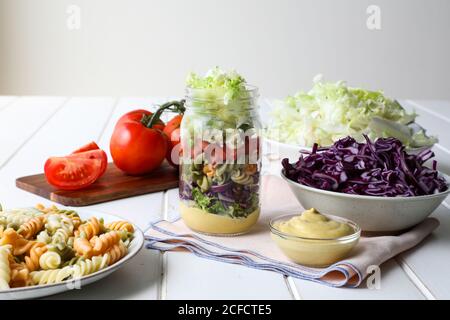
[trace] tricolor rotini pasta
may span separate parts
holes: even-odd
[[[5,211],[0,210],[0,290],[24,286],[52,284],[67,280],[76,279],[92,274],[115,263],[124,257],[128,251],[128,246],[133,237],[135,230],[131,223],[121,220],[104,223],[102,219],[91,217],[84,222],[74,210],[62,210],[54,206],[46,207],[38,204],[35,208],[18,209]]]
[[[95,256],[90,259],[80,259],[78,262],[71,266],[73,270],[73,278],[79,278],[83,276],[91,274],[100,270],[107,267],[110,259],[108,254],[101,256]]]
[[[60,265],[62,260],[60,255],[57,252],[53,251],[47,251],[40,256],[39,261],[39,265],[42,269],[46,270],[53,269],[57,269]]]
[[[75,235],[83,237],[88,239],[88,240],[97,235],[101,233],[104,228],[103,223],[100,221],[95,217],[91,217],[87,222],[79,226],[78,230],[75,231]]]
[[[26,222],[21,225],[18,230],[18,233],[22,234],[26,239],[30,239],[36,235],[44,226],[46,220],[46,216],[45,215],[41,215],[32,218]]]
[[[11,252],[11,246],[9,245],[2,245],[4,246],[0,246],[0,290],[8,289],[10,287],[9,285],[11,273],[10,265],[9,263]]]
[[[70,279],[73,273],[73,271],[71,267],[67,266],[65,267],[60,269],[48,270],[44,270],[31,272],[31,276],[32,282],[35,285],[51,284],[64,281]]]
[[[12,228],[16,229],[33,218],[37,216],[42,215],[43,213],[33,208],[24,208],[22,209],[16,209],[5,211],[0,211],[0,222],[6,228]]]
[[[134,232],[134,228],[131,223],[130,223],[126,221],[117,221],[105,225],[106,228],[111,230],[118,231],[126,231],[132,233]]]
[[[246,171],[242,169],[238,169],[234,171],[231,176],[231,180],[241,185],[249,185],[254,183],[253,176],[250,174],[246,173]]]

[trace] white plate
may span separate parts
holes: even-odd
[[[141,230],[137,226],[133,224],[135,230],[134,237],[129,246],[127,255],[114,264],[94,273],[75,280],[67,280],[59,283],[53,284],[32,286],[15,288],[0,291],[0,299],[4,300],[15,299],[26,299],[43,297],[71,290],[76,288],[80,288],[103,278],[122,267],[140,251],[143,246],[144,240],[144,236]],[[89,211],[89,213],[77,210],[82,220],[86,220],[93,216],[104,219],[105,223],[120,220],[125,220],[123,218],[108,214],[97,212]]]

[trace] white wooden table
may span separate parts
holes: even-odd
[[[55,299],[272,299],[450,299],[450,198],[434,214],[441,222],[440,228],[419,247],[382,265],[381,286],[379,290],[362,287],[357,289],[331,288],[310,282],[284,277],[275,273],[250,269],[245,267],[201,259],[186,253],[161,253],[143,249],[139,255],[122,269],[105,279],[88,286],[48,298]],[[18,97],[0,96],[0,203],[7,207],[27,206],[39,203],[50,204],[46,200],[15,188],[15,177],[42,172],[45,160],[52,155],[65,155],[75,148],[95,139],[105,151],[109,151],[109,141],[116,119],[130,109],[147,108],[170,97],[150,98],[75,97]],[[144,230],[153,220],[175,215],[178,201],[177,189],[96,205],[85,208],[118,215],[131,220]],[[450,174],[450,101],[406,101],[400,102],[409,110],[417,110],[419,123],[441,139],[434,149],[442,171]],[[261,103],[262,109],[270,108],[270,101],[262,99]]]

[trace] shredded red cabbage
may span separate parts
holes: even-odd
[[[359,143],[349,136],[336,142],[331,147],[319,148],[316,143],[310,151],[300,151],[301,155],[296,163],[289,163],[288,159],[283,159],[282,163],[286,177],[304,185],[325,190],[351,194],[392,197],[400,196],[404,197],[426,195],[442,192],[448,189],[447,181],[438,174],[436,161],[432,161],[432,168],[424,167],[425,162],[435,155],[429,148],[417,154],[408,154],[400,141],[394,138],[380,138],[373,142],[365,135],[366,143]]]

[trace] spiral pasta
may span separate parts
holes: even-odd
[[[48,244],[51,243],[52,239],[52,238],[49,234],[47,230],[42,230],[36,237],[36,241],[37,241]]]
[[[47,251],[40,256],[39,261],[39,265],[42,269],[46,270],[53,269],[57,269],[60,265],[62,261],[61,256],[57,253],[53,251]]]
[[[229,178],[229,172],[231,172],[234,166],[233,164],[217,164],[215,170],[213,180],[219,184],[219,185],[225,183]]]
[[[50,213],[61,216],[62,215],[67,216],[65,217],[70,218],[75,228],[77,228],[81,224],[81,220],[78,214],[73,210],[62,210],[53,205],[47,208],[43,205],[42,204],[38,204],[37,206],[36,204],[36,209],[43,213]]]
[[[255,164],[246,164],[244,168],[245,173],[249,175],[251,175],[255,174],[258,170],[258,166]]]
[[[33,244],[29,250],[29,254],[23,259],[25,259],[25,263],[27,267],[30,271],[34,271],[38,269],[40,265],[40,258],[47,250],[47,248],[45,244],[38,242],[29,242]]]
[[[107,252],[107,251],[121,240],[121,236],[119,232],[115,231],[111,231],[98,236],[94,236],[96,237],[91,238],[90,242],[92,246],[94,255],[101,255]]]
[[[75,233],[76,236],[81,236],[87,238],[88,240],[92,238],[94,236],[99,234],[102,230],[102,225],[100,221],[95,217],[91,217],[87,222],[79,226],[78,230]]]
[[[196,181],[202,178],[204,174],[203,171],[202,158],[202,154],[199,154],[194,160],[192,163],[187,164],[183,164],[184,168],[183,171],[182,171],[186,181]]]
[[[10,244],[12,246],[13,250],[13,255],[22,255],[28,253],[29,251],[33,245],[33,241],[28,240],[24,238],[15,231],[14,229],[9,228],[4,231],[2,236],[0,240],[0,245]]]
[[[1,211],[0,214],[1,219],[0,220],[1,224],[6,228],[12,228],[16,230],[22,225],[27,222],[31,219],[37,216],[42,214],[41,212],[35,209],[31,208],[23,208],[21,209],[16,209],[5,211]]]
[[[215,172],[215,168],[210,164],[206,164],[203,168],[203,173],[207,176],[212,178],[214,176]]]
[[[57,207],[54,205],[53,205],[50,207],[46,208],[43,204],[40,203],[35,206],[36,209],[43,213],[48,213],[52,210],[57,210]]]
[[[48,244],[47,247],[48,251],[54,252],[58,254],[64,262],[65,261],[72,259],[76,254],[76,253],[73,248],[73,244],[69,245],[69,244],[65,246],[61,247],[58,245]]]
[[[212,178],[211,178],[207,176],[203,176],[201,179],[197,180],[197,183],[202,191],[204,192],[208,190],[210,187],[212,183]]]
[[[44,226],[45,222],[45,215],[41,215],[33,218],[32,218],[20,226],[17,232],[25,237],[23,238],[30,239],[36,235]]]
[[[69,218],[63,215],[57,214],[52,213],[47,216],[47,222],[45,226],[46,230],[52,235],[58,231],[59,229],[63,229],[65,231],[69,234],[73,234],[75,227],[73,221]]]
[[[92,244],[90,243],[88,239],[80,237],[77,237],[74,241],[74,247],[73,247],[77,254],[78,255],[83,257],[88,258],[92,257],[94,253]]]
[[[91,274],[100,270],[108,266],[109,259],[110,259],[108,254],[106,254],[102,256],[95,256],[91,258],[93,259],[82,259],[78,261],[73,265],[72,264],[73,274],[72,276],[75,280],[75,278],[79,278],[83,276]]]
[[[103,220],[92,217],[84,222],[74,210],[62,210],[54,206],[46,207],[37,204],[36,209],[21,209],[5,211],[0,211],[0,290],[17,287],[58,283],[65,280],[76,279],[98,271],[118,261],[127,254],[129,245],[135,231],[133,225],[125,220],[114,221],[104,225]]]
[[[65,247],[69,242],[72,235],[72,233],[71,233],[65,229],[61,228],[57,230],[52,237],[51,242],[51,243],[61,249]]]
[[[51,284],[61,282],[65,280],[70,279],[73,273],[73,269],[69,266],[67,266],[60,269],[48,270],[35,271],[30,273],[32,282],[35,285]]]
[[[10,282],[9,284],[11,288],[20,287],[31,285],[31,281],[30,272],[29,270],[24,263],[22,263],[12,262],[11,264],[10,262],[11,274]]]
[[[127,248],[123,242],[119,242],[119,243],[115,245],[106,253],[108,256],[108,265],[112,265],[126,255],[127,251],[128,251]]]
[[[243,185],[249,185],[254,183],[253,176],[245,172],[247,171],[240,169],[238,169],[233,172],[231,176],[231,180],[236,183]]]
[[[70,218],[75,229],[79,227],[81,223],[81,219],[78,214],[74,211],[70,210],[62,210],[62,213],[68,217],[69,218]]]
[[[118,231],[126,231],[132,233],[134,232],[134,228],[132,224],[126,221],[117,221],[105,225],[106,228],[111,230]]]
[[[11,254],[11,246],[9,245],[2,245],[4,246],[0,246],[0,290],[4,290],[10,288],[9,284],[11,275],[11,271],[9,261],[9,257]]]

